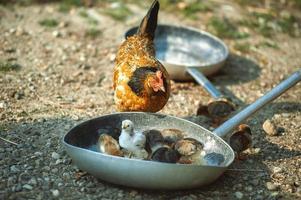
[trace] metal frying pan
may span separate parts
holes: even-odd
[[[209,104],[208,107],[209,114],[214,117],[222,114],[224,118],[229,112],[233,111],[233,104],[230,102],[225,100],[224,96],[204,75],[210,75],[218,71],[223,65],[229,54],[228,48],[221,40],[207,32],[198,30],[190,27],[163,25],[158,25],[156,29],[155,38],[156,57],[160,60],[167,70],[171,78],[175,80],[190,80],[194,79],[207,90],[209,94],[213,97],[214,101]],[[125,33],[125,37],[134,35],[137,31],[139,27],[135,27],[130,29]],[[209,112],[211,111],[220,111],[218,112]]]
[[[299,70],[262,97],[244,109],[212,132],[198,125],[186,120],[171,116],[161,114],[137,112],[116,113],[89,120],[78,125],[71,129],[63,138],[63,143],[67,152],[79,168],[103,180],[117,184],[139,188],[158,189],[185,189],[198,187],[207,184],[211,183],[221,175],[234,160],[234,153],[228,144],[221,139],[231,132],[231,130],[263,106],[274,99],[301,80],[301,70]],[[98,152],[96,147],[100,132],[106,131],[114,137],[117,138],[120,133],[121,120],[128,119],[134,122],[136,130],[172,128],[180,129],[185,132],[188,136],[196,139],[209,146],[206,153],[213,155],[222,155],[224,159],[219,165],[195,165],[173,164],[142,160],[132,159],[107,155]],[[209,161],[213,161],[219,157],[211,156]]]

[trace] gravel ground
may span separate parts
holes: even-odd
[[[116,21],[106,15],[98,14],[95,8],[88,9],[88,13],[98,22],[96,26],[102,34],[88,32],[92,26],[89,21],[90,17],[83,17],[81,8],[72,9],[69,13],[58,12],[58,4],[35,4],[26,7],[14,5],[0,7],[0,61],[19,64],[10,67],[17,69],[9,71],[0,70],[0,137],[10,141],[0,140],[0,199],[210,199],[301,199],[301,106],[300,102],[301,94],[300,83],[247,121],[253,131],[253,147],[245,152],[246,160],[236,160],[227,172],[211,185],[197,189],[184,191],[148,191],[109,184],[79,170],[73,163],[62,147],[61,138],[72,126],[84,120],[104,114],[115,112],[111,78],[115,52],[122,39],[124,31],[133,25],[137,25],[145,11],[134,5],[130,7],[135,14],[124,22]],[[242,52],[235,49],[236,39],[225,39],[231,50],[231,55],[223,69],[211,79],[222,92],[230,96],[237,105],[238,109],[252,102],[301,66],[301,37],[291,37],[285,34],[279,34],[272,39],[278,48],[253,45],[250,51]],[[184,83],[172,82],[172,94],[168,103],[162,113],[188,118],[210,129],[210,119],[195,115],[198,103],[207,103],[211,98],[199,85],[189,82]],[[165,23],[191,25],[197,28],[208,29],[204,23],[180,17],[171,13],[160,12],[160,21]],[[59,22],[56,27],[46,27],[39,24],[44,18],[54,18]],[[253,33],[247,40],[254,44],[263,40],[263,36]],[[244,13],[244,9],[230,2],[227,8],[237,9],[237,13]],[[211,13],[201,14],[206,23]],[[217,2],[220,7],[222,0]],[[222,8],[218,14],[223,14]]]

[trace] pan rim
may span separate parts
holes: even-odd
[[[84,121],[74,126],[63,136],[61,140],[64,146],[70,148],[83,151],[86,152],[92,153],[98,156],[104,157],[106,159],[112,159],[128,161],[141,162],[147,164],[157,165],[174,166],[183,167],[183,166],[192,168],[197,167],[203,167],[224,168],[228,168],[233,162],[235,157],[233,149],[221,138],[213,133],[213,132],[208,130],[201,126],[185,119],[170,115],[160,113],[138,112],[114,112],[116,113],[107,114],[92,118]],[[192,165],[175,163],[171,163],[157,162],[149,160],[143,160],[116,156],[105,154],[76,146],[73,145],[66,142],[66,138],[68,134],[69,134],[78,127],[82,125],[91,121],[99,119],[105,117],[109,117],[113,115],[119,115],[122,114],[148,114],[160,116],[167,117],[175,118],[176,120],[180,120],[190,124],[193,126],[197,126],[202,129],[203,129],[211,134],[216,139],[220,140],[231,152],[231,157],[228,162],[224,165],[212,166],[214,165]]]

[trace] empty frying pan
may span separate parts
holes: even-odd
[[[230,146],[222,139],[229,133],[239,124],[263,106],[277,97],[301,80],[301,70],[299,70],[259,99],[225,122],[219,127],[212,132],[198,125],[183,119],[166,115],[153,113],[133,112],[116,113],[102,116],[97,118],[86,121],[72,128],[63,138],[63,144],[76,165],[81,169],[103,180],[117,184],[139,188],[158,189],[185,189],[198,187],[207,184],[211,183],[221,175],[234,160],[234,153]],[[136,130],[173,128],[181,130],[189,136],[198,140],[209,147],[206,151],[208,158],[208,165],[203,165],[173,164],[119,157],[103,154],[98,151],[96,147],[100,133],[104,130],[113,137],[118,138],[120,133],[121,121],[128,119],[134,122]],[[222,155],[223,159],[219,159]]]

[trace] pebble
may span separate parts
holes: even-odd
[[[51,154],[51,156],[52,158],[57,160],[58,158],[59,160],[60,156],[58,153],[54,152]]]
[[[14,173],[21,171],[14,165],[13,164],[10,168],[10,171]]]
[[[24,92],[22,91],[18,92],[17,91],[14,95],[14,98],[17,100],[19,100],[23,98],[24,96]]]
[[[68,26],[68,23],[66,22],[60,22],[58,26],[60,28],[64,28]]]
[[[235,193],[235,197],[238,199],[242,199],[244,195],[242,194],[244,193],[238,191],[236,192]]]
[[[12,191],[18,192],[22,190],[22,188],[21,184],[17,184],[17,185],[12,187]]]
[[[52,190],[52,194],[54,197],[58,197],[60,194],[59,190]]]
[[[32,185],[37,185],[37,180],[35,178],[31,178],[28,183]]]
[[[252,186],[249,186],[245,187],[245,189],[247,192],[251,192],[253,189],[253,187]]]
[[[53,36],[57,38],[61,36],[61,33],[60,32],[56,30],[57,31],[53,31],[52,34]]]
[[[6,109],[8,107],[6,102],[0,102],[0,108],[2,109]]]
[[[277,190],[278,186],[271,182],[266,182],[266,188],[271,191],[273,191]]]
[[[263,125],[263,129],[266,133],[267,135],[272,136],[276,136],[277,134],[277,128],[275,124],[270,120],[266,120]]]
[[[59,159],[57,159],[55,163],[55,165],[57,165],[63,163],[63,160]]]
[[[251,182],[251,183],[253,186],[257,186],[259,184],[259,180],[257,179],[253,179]]]
[[[56,172],[57,174],[58,170],[59,169],[55,168],[50,171],[55,174]]]
[[[261,150],[261,148],[255,148],[253,149],[255,154],[258,154]]]
[[[26,184],[21,187],[28,190],[32,190],[33,188],[31,185],[27,184]]]
[[[282,172],[282,168],[278,167],[273,167],[272,171],[274,172],[272,173],[278,173]]]
[[[270,197],[277,197],[279,194],[279,192],[272,192],[270,195]]]

